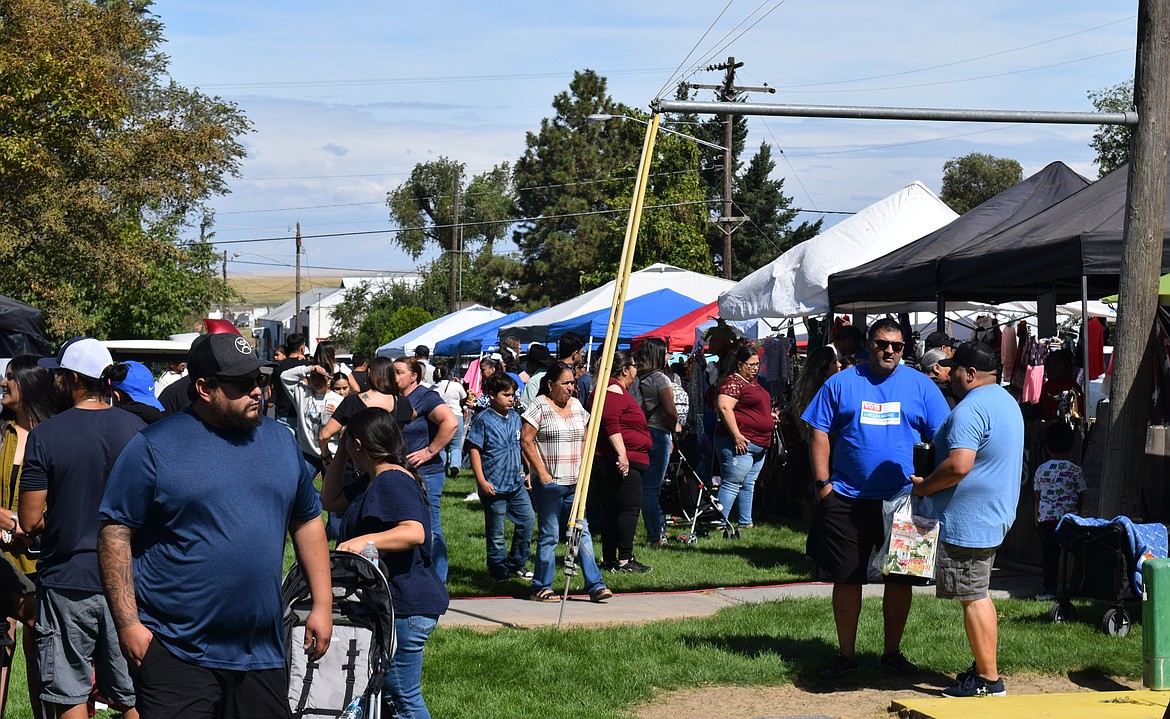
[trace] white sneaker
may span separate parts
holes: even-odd
[[[467,495],[464,500],[465,503],[478,503],[480,500],[477,491],[473,491]]]

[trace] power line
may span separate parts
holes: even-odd
[[[358,80],[315,80],[219,83],[206,84],[200,86],[209,89],[225,89],[238,90],[242,89],[335,87],[468,82],[523,80],[559,78],[571,76],[573,71],[556,71],[539,73],[520,73],[489,75],[471,75],[427,76],[392,78],[381,78]],[[597,72],[606,76],[649,74],[658,74],[670,68],[647,68],[643,69],[600,71]]]
[[[619,208],[533,217],[517,218],[460,223],[464,227],[547,221],[548,220],[629,212],[630,208]],[[434,224],[430,225],[365,231],[337,233],[326,233],[310,235],[302,235],[301,239],[308,239],[400,233],[415,230],[431,230],[452,228],[454,224]],[[294,239],[296,235],[286,236],[229,240],[211,240],[207,244],[213,245],[246,244],[250,243],[280,241]],[[705,200],[649,205],[643,209],[662,209],[676,207],[710,204],[721,200]]]
[[[394,269],[394,270],[324,266],[307,265],[301,264],[302,269],[332,270],[334,271],[357,272],[367,272],[383,274],[408,273],[415,270]],[[283,267],[292,268],[291,264],[278,262],[262,262],[232,259],[231,263],[236,264]]]
[[[707,36],[735,1],[736,0],[729,0],[723,9],[698,40],[664,83],[654,97],[661,98],[663,94],[671,84],[680,72],[682,68],[694,53],[694,52]]]

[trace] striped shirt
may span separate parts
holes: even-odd
[[[524,413],[523,420],[537,430],[534,444],[548,472],[553,477],[555,485],[570,486],[576,484],[582,460],[588,413],[576,398],[569,398],[569,418],[562,417],[546,396],[540,395]]]

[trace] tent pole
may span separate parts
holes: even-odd
[[[1089,361],[1090,357],[1088,323],[1090,319],[1088,308],[1088,284],[1087,275],[1082,275],[1082,290],[1081,305],[1082,319],[1081,336],[1083,371],[1083,388],[1086,404],[1086,415],[1089,415],[1089,391],[1090,383],[1093,378],[1089,376]]]
[[[588,422],[579,474],[567,525],[567,548],[564,559],[566,580],[557,627],[561,626],[571,578],[577,572],[576,559],[584,527],[584,512],[604,405],[621,323],[629,277],[631,273],[654,145],[661,117],[655,113],[648,124],[633,190],[633,199],[625,235],[622,254],[615,283],[610,315],[599,364],[590,414],[594,421]]]
[[[942,293],[941,292],[936,295],[936,330],[942,332],[946,332],[946,319],[945,315],[946,311],[946,304]]]

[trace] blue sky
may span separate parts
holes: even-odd
[[[443,156],[461,160],[471,175],[522,155],[526,131],[535,131],[576,69],[591,68],[606,76],[613,98],[644,110],[680,67],[697,83],[716,83],[719,73],[685,71],[733,56],[746,63],[737,78],[740,84],[775,86],[776,95],[752,95],[752,101],[832,104],[995,109],[1092,110],[1085,93],[1121,82],[1133,76],[1136,2],[1114,0],[877,2],[873,0],[664,1],[353,3],[172,1],[153,6],[165,27],[172,78],[237,103],[255,126],[244,141],[249,153],[229,195],[214,200],[217,242],[287,237],[298,220],[305,235],[388,230],[385,194],[405,178],[415,164]],[[784,150],[776,170],[797,207],[823,211],[856,211],[918,179],[937,193],[945,160],[976,151],[1019,160],[1027,176],[1056,159],[1095,179],[1090,127],[1074,126],[750,118],[748,155],[764,140]],[[305,266],[379,270],[409,269],[415,264],[383,233],[305,240]],[[285,274],[293,261],[292,240],[225,244],[231,274]],[[358,274],[330,269],[307,269],[309,275]]]

